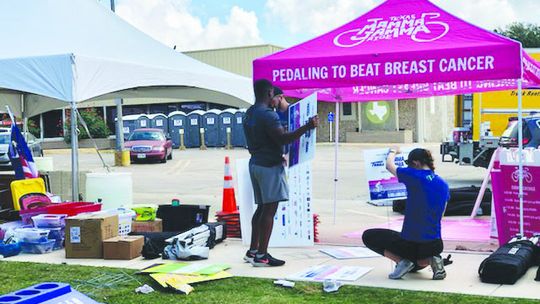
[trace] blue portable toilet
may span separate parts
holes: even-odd
[[[150,120],[150,127],[163,130],[164,134],[167,135],[168,133],[168,119],[166,115],[162,114],[151,114],[147,116]]]
[[[200,137],[200,128],[202,127],[202,123],[201,123],[204,112],[200,110],[196,110],[191,112],[187,116],[187,122],[185,130],[185,144],[187,148],[199,147],[201,146]]]
[[[234,147],[247,147],[247,145],[243,127],[243,119],[245,115],[246,109],[241,109],[237,110],[234,117],[232,133],[232,143]]]
[[[221,112],[220,117],[219,123],[220,141],[220,146],[225,146],[227,143],[227,129],[229,129],[231,133],[230,132],[231,140],[231,145],[233,145],[233,125],[235,117],[236,109],[226,109]]]
[[[151,121],[147,114],[141,114],[137,119],[137,129],[144,128],[151,128]]]
[[[205,145],[209,147],[219,147],[225,145],[220,145],[220,136],[219,127],[220,115],[221,111],[216,109],[212,109],[204,113],[202,120],[202,125],[205,131]]]
[[[186,135],[185,129],[187,124],[187,116],[184,112],[180,111],[174,111],[169,114],[168,119],[168,126],[169,134],[173,142],[173,147],[176,148],[180,147],[180,130],[184,130],[184,145],[186,145],[185,141]]]
[[[127,115],[122,117],[124,139],[127,140],[134,130],[138,128],[137,125],[137,120],[140,115]],[[117,121],[116,117],[114,121]]]

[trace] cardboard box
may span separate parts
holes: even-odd
[[[114,215],[103,213],[90,213],[88,214],[82,214],[72,217],[66,218],[65,241],[65,246],[66,258],[103,258],[103,241],[109,239],[118,235],[118,215]]]
[[[119,236],[112,238],[108,239],[103,242],[104,258],[109,259],[130,260],[140,256],[144,243],[144,236]]]
[[[163,229],[162,220],[158,218],[157,218],[153,221],[147,221],[143,222],[139,221],[133,221],[131,231],[134,232],[163,232]]]

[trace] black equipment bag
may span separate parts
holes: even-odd
[[[475,203],[480,190],[480,188],[475,186],[468,187],[463,187],[450,189],[450,198],[447,204],[444,216],[456,216],[471,215]],[[480,205],[483,215],[491,215],[491,203],[492,193],[490,189],[486,189]],[[404,214],[405,208],[406,200],[397,200],[393,202],[393,211]]]
[[[158,258],[162,256],[163,250],[167,244],[167,243],[164,241],[181,233],[179,232],[134,232],[129,235],[144,235],[144,243],[143,248],[141,254],[146,259],[154,259]]]
[[[217,244],[221,242],[226,239],[227,231],[225,223],[221,222],[213,222],[204,224],[205,225],[209,228],[210,232],[210,237],[209,237],[207,242],[207,246],[211,249]]]
[[[535,263],[536,246],[530,241],[526,240],[520,240],[514,242],[508,243],[499,248],[481,263],[478,271],[481,281],[485,283],[504,284],[513,284],[526,273],[529,268]]]

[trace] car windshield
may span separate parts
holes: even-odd
[[[9,144],[10,142],[10,134],[8,133],[4,133],[6,134],[0,134],[0,144]]]
[[[509,123],[509,125],[506,130],[502,133],[502,137],[509,137],[507,138],[513,137],[517,137],[517,131],[516,124],[517,126],[517,121],[513,121]]]
[[[518,134],[517,121],[513,121],[503,133],[501,137],[506,138],[518,139]],[[526,139],[530,139],[531,137],[531,130],[529,129],[527,121],[524,121],[523,124],[524,125],[523,130],[523,138]]]
[[[165,140],[164,136],[162,133],[153,131],[138,131],[136,132],[135,132],[130,136],[129,141],[161,141]]]

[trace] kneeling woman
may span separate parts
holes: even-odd
[[[443,243],[441,237],[441,221],[449,195],[449,187],[443,179],[434,173],[433,159],[430,152],[424,149],[414,149],[409,153],[407,163],[408,167],[396,168],[395,157],[399,151],[390,149],[386,162],[386,169],[392,174],[398,178],[399,182],[405,184],[408,195],[406,203],[404,220],[401,233],[387,229],[371,229],[364,232],[363,241],[368,248],[396,262],[396,269],[389,275],[389,279],[399,279],[412,270],[418,270],[431,265],[433,272],[433,280],[440,280],[446,277],[443,261],[440,255],[443,249]]]

